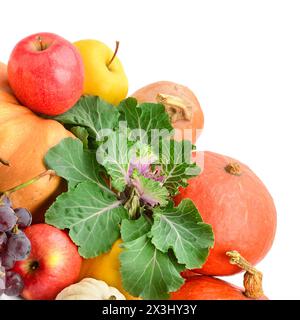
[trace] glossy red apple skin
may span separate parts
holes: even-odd
[[[66,232],[46,224],[35,224],[25,229],[25,233],[31,242],[31,252],[29,256],[26,260],[16,262],[13,270],[22,276],[24,283],[24,289],[22,293],[22,297],[29,300],[53,300],[62,289],[78,281],[82,260],[79,254],[76,246],[71,240]]]
[[[19,101],[26,106],[35,112],[50,115],[57,115],[65,112],[73,106],[80,97],[83,91],[84,72],[82,58],[74,45],[60,36],[50,33],[38,33],[25,38],[18,43],[13,50],[10,56],[8,64],[8,77],[9,83]],[[46,49],[41,50],[41,43]],[[39,38],[43,42],[40,43]]]

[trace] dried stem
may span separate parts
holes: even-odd
[[[244,275],[244,284],[245,290],[244,294],[248,297],[254,299],[258,299],[264,295],[263,289],[262,286],[262,282],[263,274],[258,270],[242,256],[240,254],[238,251],[229,251],[225,254],[230,257],[230,263],[237,266],[246,271]]]

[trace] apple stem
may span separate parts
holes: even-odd
[[[14,192],[15,192],[30,185],[34,183],[43,177],[47,175],[53,176],[56,175],[55,171],[53,170],[47,170],[45,171],[33,178],[25,182],[10,189],[3,192],[0,192],[0,197],[4,195],[8,197]]]
[[[40,47],[40,49],[39,47],[40,51],[42,51],[46,49],[47,47],[45,44],[44,46],[43,39],[41,36],[38,36],[37,39],[39,43]]]
[[[115,58],[117,54],[119,47],[119,41],[116,41],[116,44],[114,53],[112,57],[107,66],[109,69],[109,67]]]

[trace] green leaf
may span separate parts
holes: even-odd
[[[107,172],[111,177],[112,185],[116,190],[120,192],[124,191],[126,186],[130,183],[130,164],[131,160],[143,159],[147,156],[151,157],[150,149],[149,146],[144,144],[139,141],[135,142],[129,141],[126,133],[117,131],[109,137],[108,140],[99,147],[96,154],[97,161],[105,168]]]
[[[102,169],[97,161],[94,153],[83,149],[83,144],[79,139],[68,138],[64,139],[58,144],[50,149],[47,153],[44,160],[47,167],[54,170],[59,176],[64,178],[69,182],[69,186],[72,188],[81,182],[88,181],[96,183],[101,188],[108,192],[113,193],[105,184],[100,175]]]
[[[88,140],[89,134],[86,128],[78,126],[74,126],[76,127],[72,127],[70,131],[79,139],[82,141],[84,149],[88,149]]]
[[[100,189],[98,185],[92,182],[85,181],[81,183],[75,188],[59,196],[54,203],[48,210],[46,214],[46,223],[50,224],[58,228],[63,229],[67,228],[70,229],[69,235],[75,244],[79,246],[79,254],[85,258],[91,258],[108,251],[112,245],[120,236],[120,226],[121,220],[127,216],[126,211],[119,200],[114,196]]]
[[[128,182],[129,160],[128,155],[128,151],[129,147],[127,137],[121,133],[117,134],[117,133],[110,136],[108,140],[102,145],[98,149],[96,155],[97,161],[105,168],[107,172],[111,177],[112,185],[117,191],[122,192],[125,188]]]
[[[138,104],[136,99],[132,97],[129,97],[120,102],[118,108],[121,114],[120,120],[127,121],[127,124],[129,128],[137,128],[136,125],[140,116],[141,111],[142,110],[138,109]]]
[[[150,231],[151,227],[151,222],[150,222],[148,217],[144,215],[140,215],[142,216],[139,219],[135,220],[129,220],[125,219],[122,221],[121,230],[121,236],[123,241],[127,242],[135,240],[140,237],[146,234]]]
[[[143,201],[151,206],[155,206],[159,204],[159,205],[164,206],[168,204],[168,199],[169,195],[168,190],[164,187],[161,186],[163,185],[159,182],[143,176],[136,170],[134,170],[132,176],[132,183],[133,185],[136,189],[139,196]]]
[[[100,134],[100,130],[114,129],[118,126],[119,112],[117,108],[101,99],[95,96],[82,96],[78,102],[69,110],[65,113],[57,116],[54,119],[64,124],[68,124],[85,127],[88,131],[91,136],[97,140],[102,140],[102,135]]]
[[[179,186],[184,187],[188,185],[187,181],[191,178],[198,175],[200,173],[200,169],[195,163],[191,163],[191,153],[193,146],[189,141],[162,140],[160,151],[161,174],[165,176],[163,186],[167,188],[171,195],[177,195]]]
[[[208,256],[209,250],[214,245],[214,237],[212,229],[210,225],[203,222],[199,213],[193,202],[189,199],[183,199],[177,208],[171,205],[166,208],[154,208],[154,223],[151,230],[152,242],[160,251],[167,252],[172,248],[179,264],[184,264],[189,269],[202,267]]]
[[[147,235],[144,235],[132,241],[123,243],[124,250],[120,256],[122,281],[124,289],[132,294],[132,295],[141,297],[145,299],[168,299],[169,293],[175,291],[181,287],[184,282],[183,278],[180,276],[180,272],[184,270],[183,266],[178,264],[172,253],[168,254],[160,252],[151,242]]]
[[[139,137],[140,141],[147,144],[151,142],[153,144],[156,142],[158,137],[156,135],[151,137],[154,129],[159,130],[164,130],[164,137],[172,135],[173,128],[171,124],[169,116],[166,112],[164,107],[162,104],[148,103],[143,103],[138,105],[135,98],[130,97],[122,101],[118,107],[121,113],[121,120],[126,121],[128,126],[131,130],[131,137],[135,138]]]

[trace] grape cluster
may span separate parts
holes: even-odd
[[[23,282],[21,276],[15,272],[11,271],[16,261],[20,261],[27,258],[31,249],[31,245],[29,240],[23,231],[23,229],[29,226],[32,221],[32,217],[29,211],[24,208],[13,209],[12,204],[9,198],[3,195],[0,199],[0,296],[4,293],[9,296],[18,296],[23,289]]]

